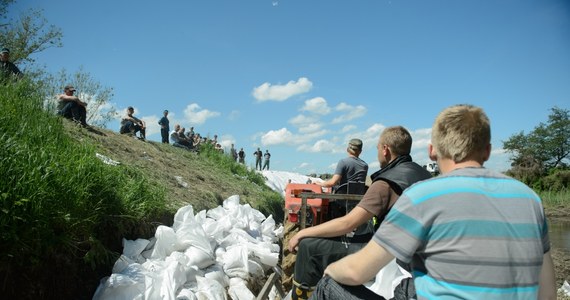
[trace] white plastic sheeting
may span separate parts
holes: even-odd
[[[179,209],[175,215],[173,227],[159,226],[152,239],[123,240],[123,253],[114,265],[111,276],[103,278],[93,297],[94,300],[122,299],[171,299],[175,300],[212,299],[250,300],[256,298],[247,286],[247,281],[263,278],[267,270],[277,265],[280,249],[277,242],[284,229],[281,225],[277,230],[272,216],[267,217],[247,204],[240,204],[239,196],[232,196],[216,208],[194,214],[192,206],[186,206]]]
[[[268,187],[284,196],[284,191],[287,184],[289,180],[293,183],[305,183],[309,180],[314,183],[315,182],[320,182],[324,181],[320,178],[308,176],[290,172],[282,171],[273,171],[265,170],[263,171],[259,171],[264,177],[266,180],[266,184]]]

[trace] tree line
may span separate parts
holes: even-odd
[[[513,135],[503,143],[503,147],[507,152],[511,154],[511,169],[506,173],[524,182],[536,190],[543,191],[547,190],[554,191],[560,191],[568,188],[570,177],[570,166],[569,162],[570,148],[570,110],[556,107],[551,108],[551,112],[546,122],[538,124],[533,130],[526,134],[522,131]]]
[[[37,65],[33,56],[47,49],[63,47],[63,34],[61,29],[48,23],[40,10],[30,9],[17,16],[8,15],[9,7],[16,0],[0,0],[0,45],[10,49],[11,61],[21,69],[26,77],[36,83],[39,90],[45,95],[44,104],[46,109],[55,113],[57,105],[57,95],[63,93],[63,87],[69,84],[75,87],[79,92],[79,98],[88,103],[87,118],[88,123],[96,126],[103,127],[118,115],[116,108],[110,104],[113,97],[113,88],[104,86],[80,66],[76,72],[70,72],[63,68],[55,74],[50,74],[44,67]]]

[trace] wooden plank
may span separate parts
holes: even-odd
[[[276,281],[279,277],[277,273],[272,273],[269,277],[256,299],[257,300],[266,300],[271,290],[272,286],[274,286]]]
[[[318,193],[304,192],[299,194],[299,197],[301,197],[300,218],[301,218],[300,223],[300,229],[304,229],[306,227],[307,205],[307,199],[324,198],[324,199],[337,200],[360,201],[364,195],[348,194],[330,194]]]

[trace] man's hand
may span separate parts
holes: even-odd
[[[297,251],[297,247],[300,242],[301,238],[299,234],[300,233],[297,233],[289,240],[288,245],[288,249],[291,253],[295,253]]]

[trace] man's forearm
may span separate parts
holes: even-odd
[[[395,257],[374,241],[370,241],[366,246],[356,253],[349,255],[327,267],[324,273],[332,278],[339,283],[347,285],[361,285],[370,280],[386,265]]]

